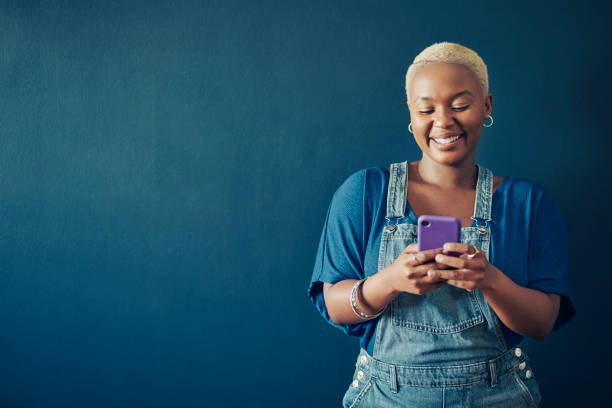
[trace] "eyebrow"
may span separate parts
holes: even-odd
[[[450,98],[453,99],[459,96],[466,94],[472,96],[473,96],[473,94],[467,90],[465,90],[455,94]],[[432,100],[432,98],[430,97],[425,97],[421,96],[416,99],[418,100]]]

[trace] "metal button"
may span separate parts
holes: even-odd
[[[521,362],[519,365],[519,369],[521,370],[525,369],[526,365],[526,363],[525,362]]]
[[[364,371],[359,371],[357,374],[357,376],[359,380],[363,380],[365,377],[364,373],[362,372]]]
[[[528,379],[532,377],[532,372],[531,370],[527,370],[525,374],[525,377]]]
[[[516,357],[520,357],[522,355],[522,351],[518,346],[515,350],[515,355]]]
[[[367,365],[368,361],[366,356],[362,355],[360,361],[361,359],[361,363],[365,365]]]
[[[357,388],[359,387],[359,382],[356,380],[355,379],[352,383],[352,387]]]
[[[386,227],[387,232],[391,232],[395,231],[397,227],[395,226],[397,225],[390,225]]]

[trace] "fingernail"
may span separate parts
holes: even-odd
[[[428,271],[428,276],[433,277],[436,275],[435,271],[431,270]]]

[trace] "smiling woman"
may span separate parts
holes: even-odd
[[[446,164],[452,164],[458,161],[473,160],[485,118],[490,117],[494,97],[488,93],[488,78],[485,64],[476,53],[464,47],[454,44],[447,44],[442,46],[428,48],[418,55],[408,70],[406,77],[406,86],[407,102],[412,120],[411,127],[418,145],[424,153]]]
[[[542,340],[576,315],[569,284],[567,231],[561,212],[545,189],[528,180],[494,176],[490,170],[475,164],[476,149],[484,127],[492,126],[493,97],[488,91],[487,66],[474,51],[455,43],[438,43],[427,48],[415,58],[406,75],[406,97],[412,123],[408,126],[423,154],[419,161],[394,163],[389,167],[372,167],[355,172],[338,188],[329,207],[308,292],[314,304],[328,322],[348,334],[360,336],[361,347],[352,381],[344,395],[343,406],[494,407],[535,407],[542,401],[539,387],[525,350],[518,347],[524,336]],[[426,251],[417,252],[417,219],[421,214],[454,216],[461,220],[461,242]]]

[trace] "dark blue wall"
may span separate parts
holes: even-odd
[[[435,41],[454,41],[476,49],[489,67],[495,126],[484,131],[477,160],[499,175],[529,178],[549,190],[566,216],[571,240],[571,271],[578,316],[567,326],[544,341],[525,341],[544,395],[543,407],[561,407],[604,398],[611,355],[607,334],[610,285],[609,246],[611,184],[609,180],[611,65],[607,8],[559,2],[385,2],[385,6],[353,1],[223,1],[129,2],[108,0],[95,2],[2,2],[0,6],[0,325],[0,407],[87,407],[338,406],[352,375],[359,342],[325,323],[305,295],[324,218],[332,193],[349,174],[366,167],[421,157],[407,129],[409,117],[404,94],[404,73],[415,54]]]

